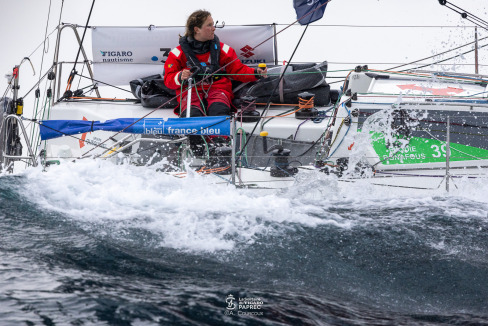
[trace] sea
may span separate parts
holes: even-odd
[[[488,185],[486,181],[456,179],[448,194],[443,186],[429,191],[376,187],[366,182],[345,183],[333,176],[317,172],[299,172],[293,187],[279,190],[236,189],[230,185],[217,184],[212,177],[190,173],[184,178],[176,178],[149,167],[139,167],[89,159],[84,161],[51,166],[48,171],[30,168],[0,177],[0,325],[138,325],[488,325]]]

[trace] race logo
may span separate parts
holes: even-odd
[[[226,309],[229,310],[234,310],[236,308],[235,299],[232,294],[229,294],[226,299],[227,306]]]
[[[264,303],[262,298],[258,297],[247,297],[241,298],[240,296],[237,300],[232,294],[229,294],[225,300],[227,305],[224,314],[228,316],[264,316],[263,307]]]

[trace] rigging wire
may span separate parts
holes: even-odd
[[[467,46],[477,42],[473,41],[457,47],[434,55],[417,60],[404,64],[386,69],[383,70],[386,71],[391,71],[391,70],[406,66],[412,65],[421,61],[434,58],[437,56],[445,54],[459,49],[466,46]],[[456,55],[446,59],[442,59],[429,64],[427,64],[414,68],[417,69],[422,68],[438,64],[464,55],[472,52],[476,50],[477,49],[472,49],[470,50]],[[341,81],[337,81],[329,83],[329,84],[340,83],[345,81],[343,80],[339,80]],[[486,45],[478,46],[478,49],[488,46],[488,44],[484,44]],[[408,71],[412,69],[413,68],[409,68],[409,69],[400,70],[400,72]],[[488,37],[484,37],[478,41],[488,39]]]
[[[221,72],[228,66],[237,60],[247,55],[247,54],[271,39],[276,37],[276,36],[284,31],[298,22],[302,19],[312,14],[319,9],[324,6],[332,0],[329,0],[324,3],[296,20],[292,23],[288,25],[288,26],[277,32],[260,43],[252,48],[248,49],[238,57],[228,63],[211,74],[210,74],[194,85],[197,86],[203,84],[207,80],[213,77],[217,73]],[[134,124],[141,120],[145,118],[156,111],[156,110],[160,109],[170,102],[170,101],[174,100],[178,97],[176,96],[169,100],[159,106],[146,114],[133,123]],[[98,147],[95,147],[82,154],[82,158],[88,157],[86,155]],[[132,126],[131,124],[121,131],[116,133],[115,135],[124,132],[128,128]],[[103,144],[110,139],[108,138],[99,144]],[[188,93],[188,90],[184,91]]]
[[[462,18],[467,20],[471,22],[477,26],[482,28],[488,30],[488,22],[469,12],[461,8],[446,0],[439,0],[439,3],[449,9],[461,15]]]
[[[84,78],[88,79],[97,83],[99,83],[118,89],[127,92],[131,93],[132,92],[128,90],[114,85],[110,84],[94,79],[90,77],[87,77],[77,73],[78,76]]]
[[[459,28],[464,29],[469,26],[447,25],[364,25],[342,24],[314,24],[310,26],[313,27],[338,27],[345,28],[343,27],[350,28]],[[279,24],[278,22],[277,26],[285,25],[287,24]]]
[[[39,86],[41,82],[43,65],[45,54],[49,51],[47,50],[46,52],[46,41],[48,41],[47,33],[48,31],[50,16],[51,8],[52,4],[52,0],[50,0],[49,3],[48,14],[47,16],[45,32],[43,44],[42,58],[41,59],[39,78],[36,84],[37,84],[36,94],[36,98],[34,106],[34,117],[38,118],[37,117],[37,111],[39,107],[40,95],[40,91]],[[33,123],[31,130],[30,140],[31,144],[33,144],[32,142],[34,138],[35,130],[35,126]]]
[[[405,66],[414,64],[424,60],[430,59],[435,57],[441,55],[454,51],[466,46],[476,43],[476,41],[473,41],[457,47],[431,56],[414,61],[413,61],[409,63],[397,66],[387,69],[388,70],[392,70],[400,68]],[[477,41],[481,41],[487,39],[488,39],[488,37],[484,37]]]
[[[472,52],[476,50],[475,49],[471,49],[471,50],[461,53],[449,58],[440,60],[435,62],[434,64],[438,64],[455,58],[459,57]],[[416,68],[417,69],[426,67],[431,66],[431,64],[427,64]],[[488,44],[484,44],[486,45],[479,46],[478,49],[484,48],[484,47],[488,46]],[[404,69],[406,70],[400,70],[402,71],[406,71],[411,69]],[[392,67],[391,69],[393,69]]]
[[[279,86],[281,82],[284,77],[284,75],[288,68],[305,34],[308,28],[309,24],[307,24],[289,60],[279,79],[271,93],[266,104],[265,108],[261,113],[261,117],[264,117],[270,106],[272,96],[273,96]],[[241,152],[246,149],[250,139],[254,133],[257,127],[261,121],[259,119],[255,124],[249,136],[249,137],[244,145],[241,150]]]
[[[76,72],[76,66],[78,62],[79,56],[81,51],[88,26],[92,13],[95,2],[95,0],[93,0],[89,14],[87,20],[84,30],[83,34],[78,50],[74,65],[70,74],[70,76],[68,80],[67,90],[70,90],[72,81]],[[86,63],[87,62],[83,63],[86,64]]]
[[[51,67],[39,80],[27,93],[26,92],[24,96],[23,96],[24,98],[28,96],[40,83],[52,70],[53,67]]]
[[[58,23],[58,27],[61,23],[62,14],[64,5],[64,0],[62,0],[60,12]]]
[[[40,43],[32,52],[28,57],[30,58],[45,42],[47,37],[48,40],[49,38],[53,33],[57,31],[57,27],[55,27],[44,40],[40,42]]]
[[[46,46],[47,34],[49,23],[51,8],[52,0],[50,0],[49,4],[48,15],[46,23],[45,34],[43,45],[43,52],[41,60],[40,70],[39,70],[42,74],[42,70],[44,58],[46,51]],[[39,74],[39,78],[38,83],[39,84],[41,80],[41,74]]]

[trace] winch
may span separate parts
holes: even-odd
[[[295,112],[295,118],[298,119],[303,119],[303,120],[312,118],[316,118],[318,115],[318,111],[315,107],[314,102],[315,95],[311,93],[307,92],[303,92],[299,94],[298,93],[298,98],[299,102],[298,109],[300,109]]]
[[[282,145],[278,144],[274,145],[268,149],[267,140],[268,132],[262,131],[260,135],[263,139],[263,150],[265,154],[271,153],[274,158],[274,162],[270,169],[270,173],[272,177],[288,177],[292,176],[297,173],[298,173],[298,169],[289,165],[289,157],[291,152],[289,149],[285,149]]]

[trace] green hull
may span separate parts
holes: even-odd
[[[383,164],[389,165],[400,164],[412,164],[431,163],[446,162],[446,143],[442,141],[417,137],[412,137],[406,147],[400,149],[394,146],[387,147],[384,137],[378,135],[373,137],[372,145],[380,160],[384,160]],[[451,150],[450,161],[474,161],[482,159],[488,159],[488,150],[478,148],[455,143],[450,143]]]

